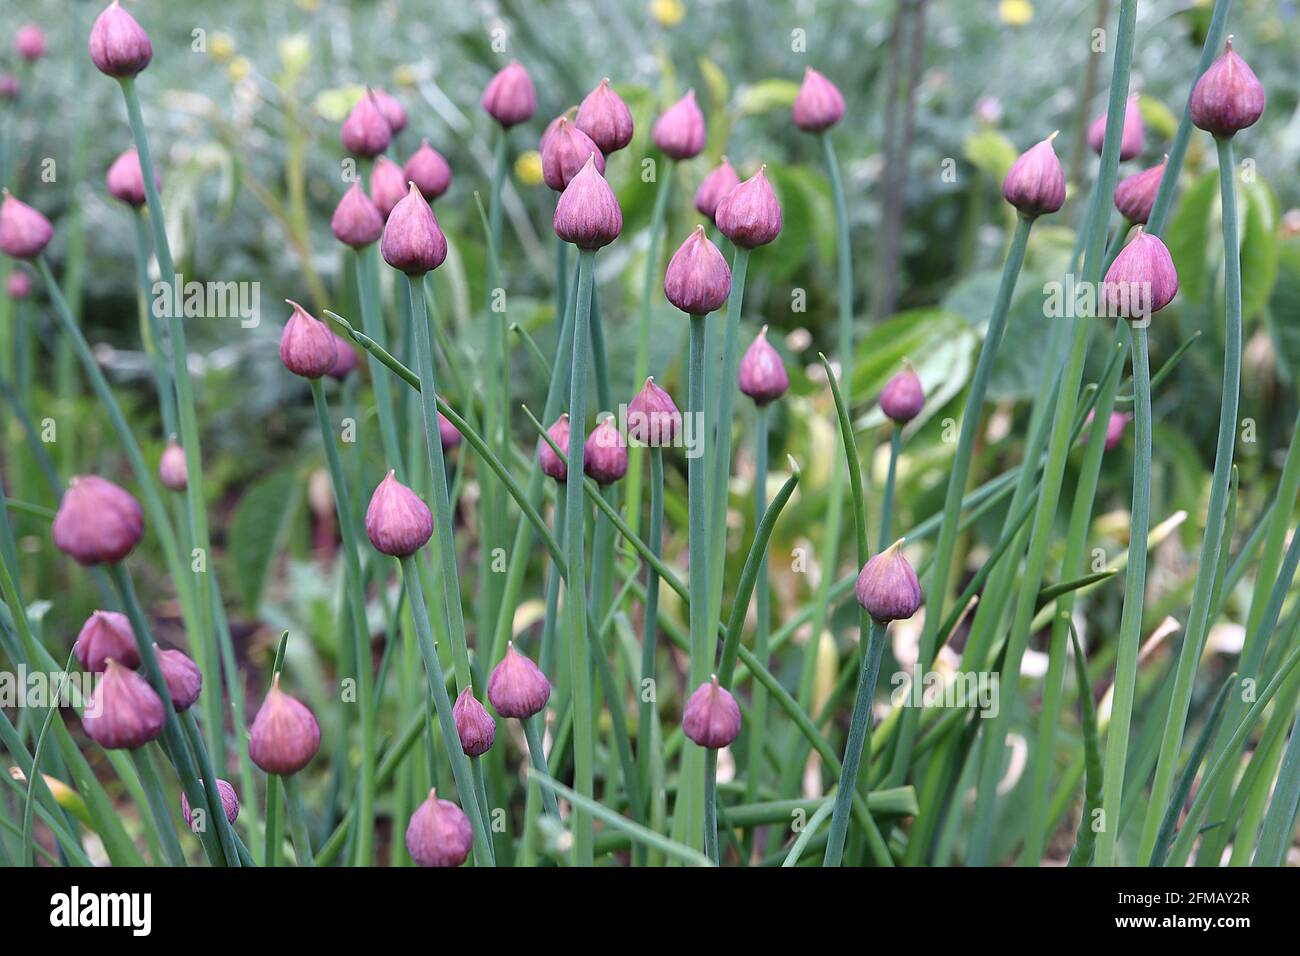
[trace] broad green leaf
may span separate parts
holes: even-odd
[[[999,182],[1003,179],[1018,156],[1018,151],[1012,142],[1000,132],[988,127],[984,127],[966,138],[963,144],[963,155],[967,161]]]
[[[778,109],[787,109],[792,105],[800,85],[792,80],[773,78],[762,80],[739,91],[738,108],[740,115],[745,116],[756,115]]]
[[[269,474],[256,483],[244,494],[235,511],[230,533],[230,555],[235,580],[246,609],[251,612],[255,610],[260,600],[268,571],[283,534],[301,501],[300,483],[294,469],[286,469]]]
[[[1140,96],[1138,101],[1139,111],[1144,123],[1150,132],[1158,139],[1172,139],[1176,132],[1179,120],[1169,108],[1160,100],[1146,94]]]
[[[1279,249],[1276,206],[1272,191],[1266,183],[1256,177],[1249,183],[1242,181],[1239,185],[1239,203],[1243,216],[1241,247],[1243,322],[1248,322],[1259,313],[1268,301],[1277,278]]]
[[[1208,258],[1210,243],[1211,215],[1218,199],[1218,174],[1216,169],[1202,175],[1184,195],[1164,237],[1179,275],[1180,294],[1189,304],[1205,302],[1212,284],[1212,273]]]

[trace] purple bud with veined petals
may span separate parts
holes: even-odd
[[[87,703],[82,718],[82,726],[88,736],[105,749],[136,749],[159,737],[165,722],[165,710],[162,700],[144,677],[110,657],[102,677]]]
[[[714,219],[720,231],[737,246],[752,249],[769,243],[776,239],[782,227],[781,207],[765,173],[766,165],[762,165],[756,174],[733,189],[723,198],[716,209]]]
[[[594,157],[589,157],[583,167],[572,179],[558,200],[553,220],[554,232],[563,240],[588,250],[599,249],[617,239],[622,229],[622,213],[616,196],[596,166]]]
[[[178,712],[183,712],[190,708],[199,698],[202,687],[202,673],[194,661],[181,651],[174,649],[164,650],[154,643],[154,651],[160,668],[174,709]]]
[[[35,258],[43,252],[53,236],[53,226],[40,212],[16,199],[6,189],[2,192],[3,200],[0,204],[0,250],[17,260]]]
[[[437,798],[435,790],[431,790],[427,799],[413,814],[408,824],[405,837],[406,847],[413,860],[422,867],[451,868],[460,866],[470,854],[473,846],[473,829],[468,817],[455,803]]]
[[[1058,211],[1064,203],[1066,187],[1064,173],[1052,143],[1058,133],[1053,133],[1023,153],[1013,164],[1003,182],[1003,198],[1025,217],[1031,218]]]
[[[511,62],[491,78],[481,98],[481,105],[498,123],[507,128],[531,119],[536,107],[536,96],[532,80],[526,69],[517,60]]]
[[[1145,131],[1138,105],[1138,95],[1131,95],[1127,101],[1122,128],[1120,148],[1120,161],[1126,161],[1135,157],[1141,153],[1145,142]],[[1108,114],[1104,112],[1089,125],[1086,136],[1089,147],[1100,156],[1103,147]]]
[[[371,172],[370,195],[373,204],[385,221],[400,200],[405,197],[409,190],[408,181],[402,168],[382,154],[375,159]]]
[[[52,538],[56,546],[84,566],[117,562],[130,553],[142,538],[144,529],[143,513],[139,502],[128,492],[112,482],[97,476],[73,476],[68,483],[52,526]]]
[[[856,581],[855,592],[858,602],[878,623],[885,624],[895,620],[911,618],[922,604],[922,594],[917,576],[902,552],[904,540],[900,539],[884,551],[872,557],[863,567]]]
[[[381,254],[389,265],[409,275],[422,275],[439,267],[447,256],[447,243],[430,206],[414,184],[410,184],[408,193],[394,208],[389,215],[381,241]]]
[[[45,33],[37,24],[29,23],[22,26],[16,31],[13,42],[13,47],[16,54],[29,62],[33,62],[45,56],[48,48]]]
[[[147,197],[141,164],[136,148],[132,146],[120,154],[109,167],[105,179],[107,189],[116,199],[138,209],[145,204]],[[155,169],[155,186],[161,190],[161,181]]]
[[[188,468],[184,450],[174,439],[170,438],[160,458],[159,467],[159,478],[163,486],[173,491],[185,491],[188,484]]]
[[[462,439],[462,435],[453,423],[442,413],[438,411],[438,422],[440,443],[444,451],[448,451],[460,445]]]
[[[362,189],[359,182],[354,182],[337,204],[331,219],[331,228],[338,241],[360,250],[378,240],[383,232],[385,218]]]
[[[605,168],[605,160],[597,144],[585,133],[561,115],[555,122],[548,135],[543,137],[540,154],[544,181],[549,188],[561,193],[583,167],[589,158],[593,160],[597,171],[603,175]]]
[[[703,226],[698,226],[673,255],[666,270],[664,284],[665,295],[674,306],[690,315],[706,315],[721,308],[728,298],[731,288],[731,273],[724,257],[714,244],[708,239]]]
[[[743,355],[738,369],[738,382],[740,390],[754,401],[756,405],[765,405],[781,397],[789,389],[789,378],[780,355],[767,340],[768,327],[765,325]]]
[[[394,470],[390,470],[385,478],[375,489],[366,512],[365,523],[367,534],[373,546],[381,553],[400,558],[410,557],[426,544],[433,532],[433,519],[429,508],[412,490],[396,479]]]
[[[84,670],[95,673],[103,672],[109,659],[115,660],[124,666],[133,669],[138,667],[141,661],[130,623],[126,615],[114,611],[96,610],[88,617],[78,635],[74,648],[76,658]]]
[[[431,202],[445,194],[451,185],[452,171],[446,159],[430,146],[427,139],[422,139],[420,146],[411,156],[404,165],[403,172],[407,181],[413,182],[427,201]]]
[[[509,642],[505,656],[492,672],[488,682],[488,699],[501,716],[526,719],[543,710],[551,694],[549,681],[534,662],[514,649],[513,642]]]
[[[1169,251],[1162,240],[1139,227],[1136,237],[1119,252],[1106,274],[1103,284],[1103,295],[1108,315],[1131,319],[1145,320],[1168,305],[1178,291],[1178,276]]]
[[[310,314],[300,304],[286,299],[293,311],[283,330],[279,347],[280,358],[287,369],[295,374],[308,379],[317,379],[329,373],[337,363],[337,352],[336,337],[326,324]]]
[[[629,460],[626,444],[616,426],[614,416],[610,415],[596,425],[585,441],[583,458],[585,474],[601,485],[609,485],[621,479],[627,472]]]
[[[627,405],[627,433],[630,440],[652,447],[667,447],[673,444],[682,431],[682,416],[669,393],[656,384],[653,377],[648,377],[641,391]]]
[[[588,136],[606,156],[623,148],[631,142],[634,131],[633,120],[630,109],[620,96],[611,89],[609,78],[604,78],[597,87],[584,98],[578,109],[573,125]]]
[[[925,397],[922,383],[914,370],[909,364],[901,371],[892,376],[882,391],[880,399],[881,410],[886,416],[899,425],[905,424],[920,414],[924,406]]]
[[[707,174],[700,184],[695,196],[695,208],[710,221],[714,220],[717,208],[724,197],[741,183],[738,175],[726,156],[723,156],[719,165]]]
[[[265,772],[284,776],[295,774],[308,764],[320,748],[320,727],[312,711],[303,703],[279,689],[280,674],[276,672],[271,688],[263,702],[249,730],[248,754],[252,762]]]
[[[1115,191],[1114,202],[1117,209],[1132,223],[1144,224],[1148,221],[1167,165],[1163,160],[1160,164],[1129,176],[1120,181]]]
[[[720,749],[730,745],[739,735],[742,719],[740,708],[732,694],[720,686],[715,674],[709,682],[700,684],[687,701],[683,713],[682,725],[684,734],[697,745],[711,749]]]
[[[225,780],[218,777],[216,784],[220,801],[227,820],[230,824],[234,824],[238,816],[240,807],[236,792],[231,784]],[[182,791],[181,797],[182,815],[186,822],[194,832],[200,832],[200,824],[193,820],[190,805],[186,794]],[[205,807],[200,810],[205,811]]]
[[[1219,137],[1229,137],[1257,122],[1266,106],[1266,95],[1262,85],[1250,67],[1232,48],[1232,37],[1228,36],[1223,52],[1197,81],[1190,100],[1190,116],[1196,126]]]
[[[397,134],[406,128],[408,122],[407,111],[396,98],[382,89],[375,87],[370,91],[376,105],[387,122],[393,135]]]
[[[656,146],[672,159],[680,161],[695,157],[703,150],[706,140],[706,126],[704,117],[696,102],[694,90],[688,90],[686,94],[662,114],[656,121],[652,130],[652,138]]]
[[[453,717],[462,750],[467,756],[476,757],[488,751],[494,745],[496,730],[495,722],[484,706],[474,695],[470,687],[466,686],[461,692],[453,706]]]
[[[153,51],[149,36],[132,16],[120,7],[118,1],[114,0],[96,19],[89,36],[88,47],[92,61],[99,70],[107,75],[117,78],[133,77],[146,68],[151,61]]]
[[[563,413],[546,432],[549,438],[562,450],[562,454],[556,452],[548,441],[540,441],[538,455],[541,469],[544,474],[558,481],[565,481],[567,477],[567,451],[569,446],[570,426],[567,413]]]
[[[377,103],[371,90],[367,88],[344,121],[340,130],[340,140],[344,148],[349,152],[365,158],[373,158],[384,152],[390,143],[393,130]]]
[[[792,118],[797,127],[807,132],[817,133],[826,130],[840,121],[845,113],[845,101],[839,89],[825,76],[812,68],[807,66],[803,81],[792,105]]]

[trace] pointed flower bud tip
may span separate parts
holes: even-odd
[[[886,384],[881,394],[880,401],[881,410],[886,416],[899,425],[905,424],[917,416],[923,410],[925,398],[923,386],[916,372],[908,365],[901,371],[895,374]]]
[[[390,470],[387,476],[375,489],[366,512],[365,523],[367,534],[373,546],[381,553],[400,558],[411,556],[427,543],[433,532],[433,521],[430,509],[412,490],[397,480],[394,471]]]
[[[33,259],[41,254],[52,239],[54,227],[40,212],[13,197],[7,190],[3,190],[3,199],[0,203],[0,250],[14,259]]]
[[[452,179],[452,173],[449,163],[441,154],[430,146],[427,140],[422,140],[420,146],[409,158],[403,168],[405,180],[414,183],[426,200],[430,203],[448,192]]]
[[[378,241],[383,232],[385,217],[362,189],[359,182],[355,182],[345,193],[337,205],[331,219],[331,228],[337,240],[358,250]]]
[[[1049,137],[1030,148],[1015,161],[1004,180],[1003,187],[1003,198],[1018,210],[1023,216],[1031,218],[1058,211],[1064,203],[1066,187],[1064,171],[1055,152],[1052,142],[1056,134]]]
[[[740,390],[758,405],[765,405],[781,397],[789,389],[789,378],[780,355],[767,340],[767,327],[764,326],[744,354],[739,365],[738,382]]]
[[[706,125],[704,117],[697,103],[693,89],[689,91],[656,120],[652,130],[652,138],[656,146],[672,159],[680,161],[690,159],[700,154],[706,144]]]
[[[715,675],[709,682],[701,683],[688,700],[684,709],[682,724],[685,735],[699,746],[711,749],[720,749],[731,744],[739,734],[742,718],[739,706],[732,694],[726,689],[721,687]]]
[[[1233,49],[1230,36],[1223,52],[1197,81],[1190,100],[1190,114],[1194,125],[1220,138],[1229,137],[1257,122],[1264,110],[1266,103],[1265,90],[1249,65]]]
[[[766,167],[762,166],[756,174],[733,189],[720,201],[715,212],[715,221],[720,231],[737,246],[751,249],[770,243],[776,239],[782,227],[782,213],[780,205],[765,172]]]
[[[396,206],[409,192],[408,181],[402,168],[382,154],[375,159],[371,172],[370,197],[374,206],[382,217],[386,220]]]
[[[739,176],[726,157],[723,156],[720,164],[707,174],[700,184],[695,196],[695,208],[710,221],[714,220],[717,208],[722,199],[740,183]]]
[[[453,706],[453,717],[462,749],[467,756],[475,757],[487,752],[494,745],[496,730],[495,722],[484,706],[474,695],[470,687],[466,686],[461,692]]]
[[[269,774],[292,775],[307,765],[320,747],[320,727],[312,711],[304,704],[279,689],[278,673],[249,730],[248,752],[253,763]]]
[[[557,202],[553,223],[555,233],[563,240],[588,250],[598,249],[614,241],[622,231],[622,210],[614,193],[596,165],[595,157],[591,156],[567,186]]]
[[[384,152],[390,143],[393,132],[388,120],[380,108],[371,90],[367,88],[343,122],[340,131],[340,140],[344,148],[349,152],[365,158],[373,158]]]
[[[631,142],[634,130],[632,114],[624,100],[611,88],[609,79],[605,78],[583,100],[578,109],[574,122],[575,127],[589,137],[604,155],[608,155],[625,147]]]
[[[1145,131],[1138,104],[1138,95],[1130,95],[1127,101],[1122,128],[1120,148],[1120,161],[1126,161],[1139,155],[1142,151],[1145,141]],[[1086,136],[1089,147],[1100,156],[1103,148],[1108,114],[1104,112],[1089,125]]]
[[[159,467],[159,478],[164,487],[174,491],[185,491],[188,483],[187,463],[184,450],[173,437],[168,442],[160,458]]]
[[[629,438],[642,444],[654,447],[670,447],[682,433],[682,416],[670,394],[655,383],[653,377],[648,377],[643,387],[629,403],[627,409]]]
[[[229,824],[234,824],[238,816],[240,807],[237,795],[232,785],[226,780],[218,778],[216,784],[223,811]],[[182,816],[194,832],[200,832],[201,827],[207,824],[203,821],[196,821],[191,814],[191,808],[186,794],[182,791],[181,798]]]
[[[843,117],[845,110],[845,101],[839,89],[825,76],[809,66],[805,72],[804,79],[792,105],[792,117],[796,126],[807,132],[819,133],[837,124]]]
[[[118,78],[133,77],[145,69],[152,59],[152,45],[148,35],[136,20],[114,0],[108,7],[100,13],[92,27],[88,42],[90,56],[95,66],[106,75]]]
[[[1130,222],[1144,224],[1148,221],[1166,168],[1166,162],[1160,164],[1124,178],[1117,186],[1114,196],[1115,206]]]
[[[193,660],[180,650],[172,649],[165,650],[154,644],[154,651],[174,709],[178,712],[183,712],[190,708],[199,698],[202,688],[202,673]]]
[[[127,615],[112,611],[98,610],[90,615],[81,628],[74,646],[75,655],[83,670],[95,673],[104,672],[108,659],[113,659],[127,668],[134,669],[140,665],[140,656]]]
[[[1168,249],[1161,239],[1139,228],[1137,235],[1116,257],[1106,274],[1103,285],[1103,293],[1108,315],[1131,319],[1146,319],[1169,304],[1178,291],[1178,275]]]
[[[595,427],[588,436],[584,445],[584,473],[601,485],[610,485],[622,478],[627,472],[629,458],[626,444],[615,423],[614,415],[609,415]]]
[[[551,694],[549,681],[533,661],[515,650],[511,641],[504,657],[491,673],[488,683],[488,699],[501,716],[526,719],[543,710]]]
[[[922,593],[916,574],[901,549],[904,543],[902,539],[871,558],[863,567],[856,581],[855,591],[858,602],[878,623],[885,624],[895,620],[911,618],[922,604]]]
[[[536,108],[536,94],[529,72],[517,61],[512,61],[492,78],[485,89],[480,104],[498,123],[507,128],[526,121],[531,118]]]
[[[601,175],[605,172],[605,160],[598,145],[584,132],[562,115],[555,122],[548,135],[543,137],[540,150],[543,180],[552,190],[562,193],[590,158]]]
[[[298,303],[288,300],[292,313],[283,330],[279,347],[280,358],[287,369],[295,374],[308,379],[317,379],[329,373],[337,362],[338,355],[335,335],[326,324],[310,314]]]
[[[52,525],[52,536],[55,546],[84,566],[118,562],[132,551],[142,538],[144,530],[143,512],[139,503],[130,493],[112,482],[97,476],[74,476],[69,482]]]
[[[381,254],[389,265],[409,275],[423,275],[439,267],[447,257],[447,243],[430,206],[412,182],[406,196],[400,200],[389,215],[381,240]]]
[[[143,207],[147,197],[140,160],[136,148],[132,146],[120,154],[109,167],[105,179],[106,185],[110,194],[120,201],[135,208]],[[155,186],[161,190],[161,181],[155,169]]]
[[[564,454],[557,453],[550,443],[544,440],[540,442],[538,454],[540,467],[543,473],[561,483],[567,479],[567,453],[570,437],[570,426],[567,413],[562,415],[547,429],[547,435]]]
[[[707,237],[703,226],[698,226],[673,255],[666,270],[664,284],[665,295],[674,306],[690,315],[706,315],[719,309],[728,299],[731,289],[731,272],[723,255]]]
[[[165,710],[161,698],[144,678],[126,666],[110,658],[98,685],[87,702],[82,721],[86,734],[106,749],[137,749],[161,735],[165,719]]]
[[[407,850],[416,863],[424,867],[454,868],[460,866],[468,857],[473,845],[473,832],[471,823],[463,811],[454,803],[438,798],[432,790],[428,798],[412,815],[405,836]]]

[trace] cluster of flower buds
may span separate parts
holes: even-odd
[[[186,490],[188,485],[188,468],[184,450],[172,436],[168,441],[159,461],[159,479],[163,486],[173,491],[182,492]]]
[[[1132,95],[1127,99],[1122,128],[1119,157],[1122,162],[1136,157],[1142,152],[1145,142],[1145,131],[1138,103],[1138,95]],[[1098,154],[1102,153],[1107,122],[1107,113],[1104,112],[1093,120],[1087,131],[1086,137],[1089,147]]]
[[[532,117],[536,108],[536,94],[530,75],[519,61],[512,61],[491,78],[482,95],[481,106],[505,129],[526,121]]]
[[[880,396],[880,406],[883,414],[898,425],[904,425],[920,414],[924,407],[925,397],[923,385],[911,364],[905,362],[904,369],[892,376],[886,384]]]
[[[133,145],[120,154],[109,167],[105,179],[107,189],[113,197],[134,208],[139,208],[145,204],[147,196],[141,163],[136,149]],[[155,169],[155,186],[161,190],[161,181]]]
[[[90,33],[88,43],[89,54],[95,66],[106,75],[120,79],[132,78],[145,69],[151,61],[153,52],[149,36],[132,16],[120,7],[118,0],[114,0],[95,20]]]

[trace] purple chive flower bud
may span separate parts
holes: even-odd
[[[807,132],[819,133],[838,123],[845,113],[845,101],[839,89],[821,73],[808,66],[798,93],[792,105],[792,117],[796,126]]]
[[[740,183],[739,177],[727,158],[723,155],[720,165],[708,173],[702,181],[695,195],[695,208],[712,222],[715,218],[716,210],[723,198]]]
[[[406,180],[414,183],[426,200],[430,203],[445,194],[451,185],[452,171],[446,159],[430,146],[427,139],[422,139],[420,146],[409,158],[402,169]]]
[[[21,92],[21,84],[18,78],[12,74],[0,74],[0,101],[12,101],[17,100]]]
[[[474,695],[470,687],[466,686],[461,692],[453,706],[453,716],[462,749],[467,756],[476,757],[488,751],[495,743],[496,725],[494,720],[483,705]]]
[[[1262,85],[1247,63],[1233,51],[1232,36],[1228,36],[1223,52],[1211,65],[1196,83],[1190,102],[1190,116],[1196,126],[1218,137],[1229,137],[1255,123],[1261,116],[1266,104],[1266,95]]]
[[[161,698],[142,676],[110,657],[98,685],[87,702],[82,720],[83,728],[89,737],[106,749],[137,749],[161,735],[165,719],[165,710]]]
[[[1131,416],[1118,412],[1112,412],[1107,422],[1103,448],[1108,452],[1113,450],[1121,444],[1123,440],[1124,433]],[[1095,419],[1095,409],[1087,414],[1084,425],[1084,434],[1080,435],[1079,443],[1081,444],[1087,441],[1091,426]]]
[[[721,232],[737,246],[752,249],[769,243],[776,239],[782,227],[782,214],[780,204],[765,174],[766,166],[762,165],[756,175],[739,184],[720,201],[715,211],[715,222]]]
[[[1018,210],[1023,216],[1031,218],[1058,211],[1065,202],[1065,175],[1053,147],[1053,141],[1058,133],[1054,132],[1022,154],[1013,164],[1004,180],[1003,187],[1003,198]]]
[[[109,167],[105,180],[108,192],[120,201],[137,209],[146,203],[146,192],[141,165],[136,148],[132,146],[120,154]],[[160,190],[162,182],[155,170],[155,184]]]
[[[683,712],[682,724],[685,735],[699,746],[711,749],[720,749],[731,744],[739,734],[742,720],[740,708],[732,694],[720,686],[715,674],[709,682],[701,683],[688,699]]]
[[[236,792],[231,784],[226,780],[218,778],[216,782],[218,793],[226,819],[230,824],[234,824],[238,816],[240,807]],[[182,816],[194,832],[199,832],[199,825],[193,820],[189,803],[186,794],[182,791],[181,798]],[[201,807],[201,813],[206,809]]]
[[[409,822],[405,838],[407,850],[416,863],[424,867],[454,868],[460,866],[471,852],[473,844],[473,831],[469,819],[455,803],[437,798],[435,790],[431,790],[428,799],[415,811]]]
[[[538,454],[540,466],[543,473],[559,482],[565,481],[567,477],[567,461],[565,456],[569,447],[570,429],[568,414],[564,412],[546,432],[549,437],[564,453],[558,455],[549,442],[540,441]]]
[[[765,405],[781,397],[789,389],[789,379],[780,355],[767,341],[768,326],[765,325],[743,355],[738,369],[738,382],[740,390],[754,401],[756,405]]]
[[[543,140],[541,146],[541,155],[543,178],[547,186],[561,193],[583,167],[589,158],[593,159],[597,171],[603,175],[605,168],[605,160],[597,144],[585,133],[572,124],[566,117],[560,116]]]
[[[52,536],[55,546],[84,566],[117,562],[130,553],[142,538],[144,529],[143,513],[139,503],[131,494],[112,482],[97,476],[75,476],[69,481],[52,526]]]
[[[388,124],[393,135],[397,134],[406,128],[408,121],[407,112],[397,99],[382,89],[375,87],[370,91],[376,105]]]
[[[2,191],[3,198],[0,208],[0,250],[16,259],[35,258],[41,254],[53,236],[53,228],[49,221],[38,211],[13,197],[7,189]]]
[[[412,490],[397,480],[394,471],[390,470],[384,480],[376,487],[366,512],[365,523],[367,534],[373,546],[381,553],[400,558],[411,556],[427,543],[433,532],[433,522],[430,509]]]
[[[662,114],[656,121],[652,130],[652,139],[656,146],[670,158],[681,161],[693,158],[703,150],[706,140],[706,126],[704,117],[696,102],[694,91],[689,89],[686,94]]]
[[[1144,145],[1145,137],[1144,127],[1138,105],[1138,95],[1133,95],[1127,100],[1122,129],[1120,148],[1120,161],[1126,161],[1135,157],[1141,153]],[[1107,115],[1104,111],[1089,127],[1086,135],[1088,146],[1100,156],[1104,143]]]
[[[269,774],[290,775],[298,772],[315,756],[320,744],[320,727],[313,713],[307,706],[279,689],[279,674],[274,675],[272,687],[263,702],[249,731],[248,753],[253,763]]]
[[[178,712],[183,712],[190,708],[199,698],[202,687],[202,673],[193,660],[180,650],[172,649],[164,650],[155,643],[154,650],[174,709]]]
[[[90,615],[82,626],[74,646],[74,653],[83,670],[95,673],[103,672],[109,659],[115,660],[124,666],[133,669],[140,665],[140,657],[129,621],[126,615],[113,611],[97,610]]]
[[[509,642],[505,656],[492,672],[488,682],[488,699],[501,716],[526,719],[543,710],[551,694],[549,681],[534,662],[514,649],[513,642]]]
[[[339,381],[343,380],[357,368],[358,364],[357,352],[350,341],[330,330],[334,336],[337,352],[337,358],[334,366],[328,374],[333,378]]]
[[[146,68],[152,59],[152,45],[148,35],[134,18],[119,6],[118,1],[114,0],[96,19],[89,36],[88,47],[91,58],[95,66],[106,75],[118,78],[133,77]]]
[[[628,439],[653,447],[671,446],[682,431],[682,416],[669,393],[656,384],[653,377],[648,377],[642,389],[628,404]]]
[[[893,376],[886,384],[881,394],[880,401],[881,410],[886,416],[899,425],[905,424],[920,414],[924,406],[925,398],[922,383],[910,364],[906,364],[904,369]]]
[[[458,446],[462,440],[461,434],[454,424],[442,413],[438,411],[438,422],[440,443],[444,451],[448,451]]]
[[[32,290],[32,281],[30,275],[25,271],[18,269],[11,273],[6,283],[6,294],[15,301],[28,298]]]
[[[1169,251],[1163,241],[1139,227],[1137,235],[1116,257],[1107,272],[1103,284],[1103,293],[1107,314],[1128,319],[1146,319],[1169,304],[1178,291],[1178,276]]]
[[[594,428],[585,441],[583,457],[585,474],[601,485],[609,485],[621,479],[627,472],[629,458],[627,448],[622,436],[615,424],[614,415],[609,415]]]
[[[511,62],[492,78],[485,89],[480,104],[498,123],[507,128],[526,121],[531,118],[536,108],[536,96],[531,77],[521,63],[516,60]]]
[[[367,88],[344,121],[340,130],[340,140],[344,148],[351,153],[367,158],[376,157],[387,149],[392,137],[392,128],[376,101],[371,90]]]
[[[544,155],[550,138],[558,127],[561,120],[565,120],[571,127],[574,122],[578,107],[572,106],[561,114],[550,121],[544,129],[539,141],[538,153]]]
[[[731,288],[731,273],[723,255],[707,237],[703,226],[698,226],[673,255],[666,270],[664,284],[665,295],[674,306],[690,315],[706,315],[720,308],[727,301]]]
[[[922,593],[916,574],[902,552],[904,540],[900,539],[888,548],[871,558],[863,567],[856,581],[855,591],[858,602],[878,623],[886,624],[893,620],[906,619],[913,616],[922,603]]]
[[[1114,196],[1115,206],[1130,222],[1144,224],[1148,221],[1166,166],[1167,157],[1160,164],[1124,178],[1117,186]]]
[[[33,62],[45,56],[48,48],[44,31],[37,25],[33,23],[28,23],[19,28],[14,35],[13,48],[16,54],[29,62]]]
[[[407,195],[410,181],[406,178],[403,168],[382,155],[375,159],[371,173],[370,197],[373,204],[382,217],[386,220],[399,201]]]
[[[622,227],[622,213],[617,198],[597,167],[594,157],[588,157],[585,164],[572,179],[559,198],[553,218],[554,231],[561,239],[588,250],[598,249],[614,241],[620,234]]]
[[[160,459],[159,466],[159,478],[164,487],[174,491],[186,491],[188,480],[187,463],[184,450],[172,437],[168,442]]]
[[[293,311],[283,330],[279,348],[280,358],[287,369],[295,374],[305,378],[316,379],[328,374],[334,367],[337,361],[336,337],[326,324],[310,314],[299,304],[291,300],[286,300]]]
[[[331,219],[331,228],[337,240],[356,249],[363,248],[378,240],[383,233],[385,217],[365,193],[358,182],[354,182],[337,204]]]
[[[410,275],[423,275],[441,265],[447,254],[447,242],[428,203],[412,182],[405,198],[401,199],[389,215],[381,240],[381,254],[389,265]]]
[[[625,147],[631,142],[634,130],[631,111],[621,97],[611,88],[609,79],[605,78],[581,102],[574,121],[575,127],[589,137],[604,154],[608,155]]]

